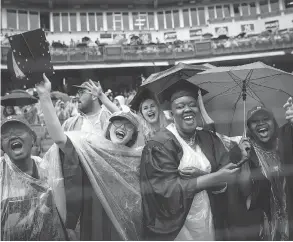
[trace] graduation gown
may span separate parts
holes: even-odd
[[[168,129],[163,129],[148,142],[143,151],[141,160],[140,175],[143,215],[143,237],[147,240],[174,240],[177,236],[181,229],[189,212],[195,194],[200,192],[196,187],[196,178],[190,179],[182,179],[178,172],[178,167],[183,154],[182,148],[175,136]],[[228,154],[220,140],[215,134],[209,131],[199,130],[197,134],[200,148],[210,162],[212,168],[211,172],[215,172],[222,166],[229,163]],[[226,193],[214,195],[211,190],[207,190],[212,211],[215,230],[215,236],[217,240],[222,240],[226,238],[226,234],[227,224],[225,220],[228,208],[227,206]]]

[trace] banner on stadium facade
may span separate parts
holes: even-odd
[[[266,30],[274,30],[279,29],[279,21],[277,20],[273,21],[271,21],[265,22],[265,26]]]
[[[152,42],[152,37],[150,33],[143,33],[139,34],[139,36],[143,44],[148,44]]]
[[[254,32],[254,24],[243,24],[245,25],[241,25],[241,32],[249,33]]]
[[[173,41],[177,40],[177,33],[175,32],[166,32],[165,34],[164,32],[164,37],[165,41]]]
[[[223,35],[228,35],[228,27],[226,26],[222,26],[224,27],[216,27],[215,30],[216,35],[220,36]]]
[[[189,29],[190,39],[192,39],[197,38],[201,36],[202,36],[202,29],[191,29],[190,31]]]
[[[110,33],[101,33],[100,35],[100,39],[112,39],[112,34]]]

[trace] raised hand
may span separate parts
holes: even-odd
[[[205,122],[207,123],[205,124],[211,124],[215,122],[210,118],[210,117],[207,112],[204,105],[201,93],[201,91],[199,88],[198,93],[198,103],[200,110],[201,113]]]
[[[36,87],[35,85],[37,91],[39,95],[44,95],[42,94],[50,93],[51,91],[51,83],[47,77],[46,76],[44,72],[43,74],[43,81],[38,84],[36,84]]]
[[[103,93],[102,88],[100,84],[100,82],[98,82],[98,86],[91,80],[89,80],[85,85],[86,88],[93,96],[100,97],[102,93]]]
[[[285,116],[286,120],[290,121],[293,125],[293,104],[292,97],[290,97],[287,101],[285,105],[283,107],[285,110],[286,111]]]

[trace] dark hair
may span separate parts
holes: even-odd
[[[13,106],[5,106],[3,112],[3,114],[5,117],[13,115],[17,115],[16,114],[15,110]],[[7,112],[7,108],[10,107],[13,109],[13,114],[8,114]]]

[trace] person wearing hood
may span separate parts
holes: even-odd
[[[107,174],[110,176],[117,174],[119,164],[114,164],[114,169],[109,165],[109,161],[123,160],[123,157],[131,157],[132,153],[139,153],[139,149],[133,148],[137,145],[138,129],[139,123],[134,114],[122,111],[112,114],[109,119],[105,124],[106,130],[104,134],[98,133],[88,133],[77,131],[64,133],[55,111],[51,100],[49,96],[51,85],[50,81],[45,77],[44,82],[36,86],[40,97],[41,107],[43,111],[46,124],[49,134],[52,138],[60,150],[61,163],[63,171],[66,201],[66,214],[65,225],[68,233],[71,239],[90,240],[110,240],[112,236],[117,240],[122,239],[113,228],[109,215],[103,210],[106,203],[124,203],[120,206],[127,206],[119,210],[121,212],[129,208],[127,204],[132,204],[137,200],[125,201],[126,193],[124,196],[122,190],[131,188],[129,192],[133,192],[132,186],[120,187],[114,186],[113,190],[107,189],[102,191],[96,189],[104,189],[104,185]],[[137,166],[139,156],[135,155],[135,158],[125,161],[131,164],[121,164],[123,173],[122,175],[111,178],[108,185],[113,185],[114,179],[122,179],[121,186],[125,184],[129,174],[131,182],[137,180],[138,185],[138,178],[131,177],[131,170],[125,173],[126,167]],[[99,95],[101,89],[91,83],[87,83],[86,89],[93,88],[91,95]],[[80,236],[75,230],[80,217]],[[103,163],[103,167],[98,166],[96,172],[93,171],[95,164]],[[104,166],[108,168],[100,176],[95,175],[100,173]],[[124,199],[119,199],[113,200],[116,195],[122,195]],[[111,194],[105,203],[104,193]],[[134,190],[134,196],[140,199],[140,195]],[[137,235],[135,232],[133,239],[137,241]],[[131,223],[130,228],[136,225],[138,223]],[[121,217],[115,214],[114,220]],[[88,165],[91,167],[90,171],[86,169]],[[122,220],[126,223],[130,223],[128,220]],[[111,152],[106,151],[110,146]],[[132,212],[140,207],[138,207],[131,210]],[[111,209],[117,209],[114,205]]]
[[[117,96],[113,99],[115,100],[113,101],[116,106],[122,111],[130,111],[129,107],[125,105],[125,98],[121,95]]]
[[[242,194],[246,200],[246,205],[248,210],[261,210],[262,217],[259,229],[260,235],[260,239],[269,240],[289,240],[289,224],[288,217],[285,178],[283,174],[282,160],[279,151],[279,126],[272,112],[268,109],[262,106],[257,106],[248,112],[247,125],[248,132],[247,133],[248,140],[251,145],[250,155],[247,164],[242,169],[242,173],[240,176],[240,185]]]
[[[58,179],[50,169],[51,163],[32,154],[32,147],[37,138],[35,132],[30,125],[24,118],[17,116],[9,116],[1,121],[1,147],[5,155],[1,157],[0,178],[1,191],[0,195],[1,203],[1,240],[4,241],[10,240],[15,241],[23,240],[24,241],[61,240],[66,240],[66,232],[60,216],[58,213],[54,197],[55,190],[53,185],[58,183]]]
[[[272,112],[268,109],[262,106],[255,107],[248,112],[247,129],[247,133],[248,139],[243,139],[240,141],[242,137],[230,137],[217,133],[217,136],[221,139],[227,150],[231,151],[231,158],[239,159],[240,153],[236,143],[242,142],[252,147],[248,161],[242,165],[240,174],[237,183],[233,185],[228,189],[229,202],[229,240],[277,240],[289,238],[292,240],[293,236],[293,213],[291,204],[292,202],[292,174],[293,146],[292,142],[293,138],[293,111],[292,98],[289,98],[287,102],[284,106],[286,112],[285,117],[288,122],[280,128],[277,123]],[[215,132],[214,122],[205,110],[201,95],[199,104],[202,108],[204,118],[209,124]],[[279,169],[271,176],[273,167]],[[272,214],[274,209],[276,214]],[[276,203],[273,199],[277,199]],[[286,210],[282,209],[286,206]]]

